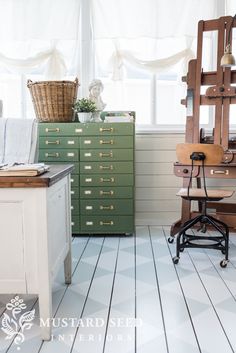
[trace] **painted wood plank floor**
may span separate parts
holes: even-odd
[[[230,262],[225,270],[218,265],[223,255],[218,251],[193,249],[185,250],[177,267],[172,264],[172,257],[175,253],[175,244],[169,244],[167,240],[169,229],[165,227],[148,226],[139,226],[134,237],[82,237],[73,239],[73,284],[69,286],[63,285],[63,271],[60,272],[54,285],[53,302],[54,328],[51,342],[42,342],[40,338],[39,315],[37,298],[33,296],[22,296],[29,310],[35,309],[34,323],[30,330],[24,331],[25,341],[18,346],[12,339],[6,340],[6,334],[0,329],[0,352],[45,353],[186,353],[221,353],[236,352],[236,235],[232,234],[230,240]],[[0,328],[2,324],[2,320],[6,305],[13,296],[0,295]]]

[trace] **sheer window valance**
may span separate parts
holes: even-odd
[[[216,2],[212,0],[207,1],[203,0],[173,0],[169,1],[157,0],[92,0],[92,16],[93,30],[98,59],[101,64],[104,71],[109,70],[112,63],[112,75],[114,79],[120,79],[122,76],[122,67],[127,64],[146,71],[156,73],[162,72],[169,69],[174,65],[184,59],[186,62],[194,56],[193,49],[194,38],[197,36],[197,24],[200,19],[205,19],[214,18],[216,14]],[[104,56],[106,57],[107,67],[104,66]]]
[[[5,68],[8,72],[29,74],[33,70],[38,69],[44,73],[46,79],[60,79],[64,77],[73,64],[73,59],[78,48],[80,5],[80,0],[1,0],[0,5],[0,66],[1,72]],[[68,57],[68,47],[71,47],[71,57]]]

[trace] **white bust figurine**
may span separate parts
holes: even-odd
[[[101,95],[100,95],[104,88],[102,81],[98,79],[94,79],[89,85],[89,97],[96,105],[96,111],[97,112],[93,113],[93,121],[99,121],[100,117],[100,112],[104,109],[106,105],[102,100]]]

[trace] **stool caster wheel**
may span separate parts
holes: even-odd
[[[168,239],[168,243],[172,244],[174,241],[174,237],[169,237]]]
[[[175,256],[177,257],[173,257],[172,260],[174,264],[178,264],[179,260],[179,257]]]
[[[224,260],[226,259],[222,260],[220,263],[220,265],[222,268],[226,268],[228,263],[228,260]]]
[[[182,248],[181,247],[180,252],[183,252],[184,250],[184,248]]]

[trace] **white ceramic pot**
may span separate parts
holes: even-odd
[[[78,112],[80,113],[76,113],[78,114],[78,118],[81,123],[86,123],[91,121],[92,113],[90,112]]]

